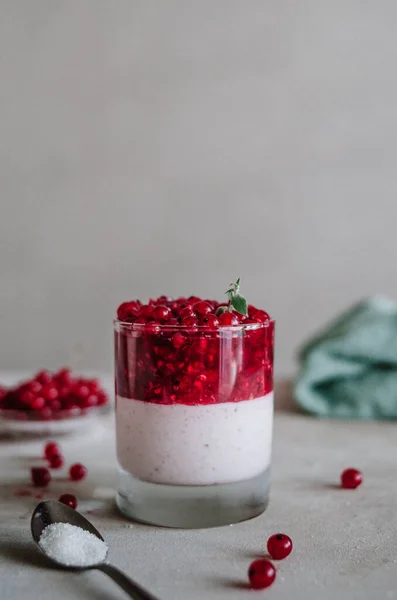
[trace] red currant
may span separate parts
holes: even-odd
[[[59,497],[59,502],[60,502],[74,509],[76,509],[78,504],[76,498],[73,494],[65,493]]]
[[[48,469],[43,467],[32,467],[31,470],[31,475],[32,481],[34,486],[39,487],[45,487],[51,482],[51,477],[50,473]]]
[[[219,327],[219,320],[215,315],[211,314],[206,314],[205,316],[201,318],[200,324],[206,327],[215,328]]]
[[[83,465],[79,463],[75,463],[70,467],[69,472],[70,479],[74,481],[79,481],[85,478],[86,474],[87,474],[87,470]]]
[[[139,317],[141,317],[144,319],[148,320],[152,318],[152,314],[154,309],[154,306],[152,305],[142,305],[140,308],[139,313]]]
[[[62,455],[58,454],[54,454],[50,456],[48,460],[50,468],[53,469],[59,469],[63,466],[64,462]]]
[[[193,309],[199,316],[202,316],[207,315],[212,312],[212,308],[210,304],[204,301],[197,302],[199,303],[194,304]]]
[[[184,319],[193,316],[195,316],[195,312],[194,312],[192,307],[190,306],[185,306],[187,307],[183,308],[179,314],[179,318],[182,322],[183,320]]]
[[[45,458],[49,459],[54,455],[59,455],[60,453],[60,449],[57,443],[51,441],[51,442],[46,443],[45,447],[44,448],[44,456]]]
[[[168,307],[161,305],[155,307],[153,311],[152,316],[155,321],[163,322],[167,320],[171,315],[171,311]]]
[[[238,325],[239,323],[238,319],[232,312],[226,311],[221,314],[218,318],[220,326],[231,326]]]
[[[172,341],[174,348],[178,349],[182,347],[186,341],[186,337],[180,333],[178,332],[173,335]]]
[[[43,371],[38,372],[35,377],[36,381],[37,381],[43,385],[45,385],[51,382],[52,380],[52,376],[50,372],[45,370],[41,370]]]
[[[146,328],[145,329],[147,333],[151,334],[156,335],[160,333],[161,328],[160,324],[154,321],[150,321],[150,322],[146,324]]]
[[[271,557],[276,560],[280,560],[285,558],[291,553],[293,546],[291,538],[287,534],[278,533],[273,535],[268,539],[267,544],[267,549]]]
[[[257,322],[262,322],[262,323],[266,322],[270,320],[270,317],[268,313],[262,310],[256,310],[255,314],[254,312],[254,317]]]
[[[358,487],[362,483],[363,479],[362,473],[358,470],[353,468],[348,468],[342,472],[341,477],[341,486],[345,489],[354,489]]]
[[[39,396],[35,397],[30,404],[30,408],[34,410],[38,410],[42,409],[45,405],[45,400],[43,397]]]
[[[132,301],[130,302],[125,302],[120,305],[117,310],[117,318],[121,321],[127,322],[130,321],[134,321],[138,314],[140,309],[140,304],[136,301]]]
[[[273,565],[269,560],[265,559],[257,559],[251,563],[248,572],[248,577],[252,588],[257,590],[266,588],[270,586],[274,582],[276,575],[276,571]]]
[[[197,318],[193,316],[188,316],[190,317],[186,317],[182,320],[182,324],[184,327],[193,328],[197,328],[198,324],[198,322]]]

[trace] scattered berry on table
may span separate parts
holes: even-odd
[[[66,493],[59,497],[59,502],[60,502],[74,509],[76,509],[78,504],[76,497],[72,494]]]
[[[46,459],[50,459],[52,455],[59,455],[61,452],[59,447],[57,443],[55,442],[49,441],[51,442],[46,443],[44,449],[44,456]]]
[[[50,483],[51,479],[51,475],[48,469],[43,467],[32,467],[31,470],[31,476],[33,485],[37,487],[46,487]]]
[[[291,552],[293,548],[292,539],[287,535],[282,533],[278,533],[273,535],[268,539],[267,544],[267,549],[271,557],[276,560],[280,560],[286,558]]]
[[[70,466],[69,473],[70,479],[74,481],[79,481],[83,479],[84,479],[87,474],[87,469],[83,465],[79,463],[76,463]]]
[[[48,459],[49,467],[52,469],[59,469],[63,467],[64,461],[63,456],[60,454],[54,454]]]
[[[359,470],[352,468],[348,468],[342,472],[341,477],[341,484],[342,488],[347,489],[354,489],[361,485],[363,478],[362,474]]]
[[[248,576],[251,587],[256,590],[263,589],[269,587],[274,582],[276,575],[276,571],[273,565],[269,560],[265,559],[258,559],[252,562],[248,570]]]

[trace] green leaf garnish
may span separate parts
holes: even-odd
[[[248,314],[247,303],[247,302],[246,298],[239,294],[237,294],[232,297],[231,302],[233,309],[241,314],[246,315]]]
[[[233,309],[241,314],[246,315],[248,314],[247,305],[247,300],[239,292],[241,278],[238,278],[236,282],[230,284],[228,290],[224,293],[228,296],[229,302],[228,307],[220,307],[217,312],[218,316],[227,310],[231,311]],[[220,312],[220,311],[221,308],[225,309]]]

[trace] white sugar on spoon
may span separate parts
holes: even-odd
[[[73,567],[88,567],[105,560],[108,548],[106,543],[91,533],[77,526],[67,523],[58,522],[48,525],[43,531],[39,540],[39,544],[43,551],[52,559],[66,566]]]

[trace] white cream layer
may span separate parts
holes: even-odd
[[[234,403],[225,403],[206,405],[184,405],[180,404],[162,405],[117,396],[116,403],[117,449],[119,463],[122,468],[138,478],[150,482],[174,485],[209,485],[242,481],[259,475],[270,465],[273,421],[273,392],[263,397]]]

